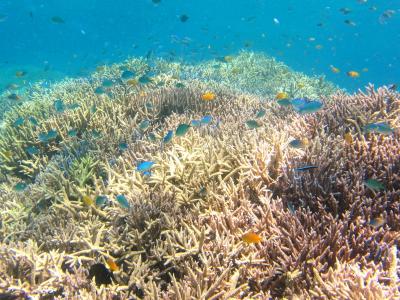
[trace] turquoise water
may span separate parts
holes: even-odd
[[[209,0],[197,1],[162,0],[158,3],[148,0],[81,1],[71,0],[67,1],[53,0],[45,1],[31,0],[0,1],[0,36],[2,41],[0,51],[0,89],[11,83],[21,83],[43,79],[57,80],[67,76],[82,76],[92,71],[99,65],[120,61],[130,56],[154,56],[193,62],[234,54],[243,49],[262,52],[284,62],[294,69],[308,75],[325,74],[328,79],[351,92],[370,83],[381,85],[399,83],[400,67],[400,2],[379,0],[306,1],[264,1],[260,0],[236,1]],[[351,78],[345,73],[352,70],[359,72],[360,78]],[[16,78],[15,71],[26,71],[24,78]],[[338,74],[331,72],[330,64],[341,70]],[[187,21],[182,22],[182,15],[188,16]]]

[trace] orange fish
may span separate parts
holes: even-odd
[[[274,97],[278,100],[288,99],[288,94],[285,92],[278,92],[276,96]]]
[[[332,65],[330,65],[330,68],[333,73],[339,73],[340,71],[340,69],[336,67],[335,67]]]
[[[347,72],[347,74],[349,77],[356,78],[360,76],[360,74],[356,71],[351,71]]]
[[[254,243],[258,243],[263,239],[257,234],[252,232],[248,232],[242,236],[242,240],[247,243],[249,244]]]
[[[207,92],[205,93],[201,96],[202,100],[209,101],[211,101],[215,99],[216,97],[217,96],[213,93],[211,92]]]
[[[119,269],[118,265],[115,262],[112,258],[107,258],[107,265],[109,266],[110,270],[114,272],[114,271],[118,271]]]
[[[346,132],[344,135],[344,139],[345,141],[348,145],[352,145],[353,144],[353,140],[352,136],[350,132]]]

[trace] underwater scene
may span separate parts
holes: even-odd
[[[0,0],[0,223],[0,300],[49,299],[203,299],[400,299],[400,47],[400,1],[385,0],[268,1],[101,0]]]

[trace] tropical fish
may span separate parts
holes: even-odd
[[[57,16],[53,16],[51,19],[51,21],[55,24],[64,24],[65,22],[61,17]]]
[[[105,91],[104,87],[100,87],[102,86],[98,87],[94,90],[94,92],[95,94],[100,95],[106,93],[106,89]]]
[[[25,121],[23,117],[19,117],[14,121],[13,125],[14,127],[18,127],[24,124]]]
[[[196,127],[202,126],[201,125],[201,121],[199,120],[192,120],[191,122],[191,126]]]
[[[249,129],[256,129],[260,127],[261,125],[255,120],[249,120],[245,122],[245,123]]]
[[[119,203],[122,208],[129,209],[130,207],[130,205],[128,201],[125,196],[126,195],[119,194],[121,195],[117,195],[116,198],[117,202]]]
[[[64,112],[65,108],[63,101],[60,99],[58,99],[54,101],[54,107],[56,111],[56,112],[60,113]]]
[[[173,137],[173,131],[171,130],[169,130],[165,136],[163,138],[163,143],[167,143],[171,141]]]
[[[70,129],[72,130],[68,130],[67,135],[72,138],[77,136],[77,130],[75,129]]]
[[[38,138],[40,142],[45,143],[51,140],[56,139],[58,135],[56,130],[50,130],[47,132],[43,132],[39,133]]]
[[[290,146],[297,149],[302,148],[308,145],[308,143],[309,143],[307,138],[302,138],[304,139],[299,139],[291,140],[293,141],[289,142],[289,146]]]
[[[93,137],[95,139],[101,138],[102,134],[98,131],[94,129],[91,131],[92,138]]]
[[[310,165],[306,165],[308,166],[305,166],[293,169],[296,171],[306,171],[318,168],[317,166]]]
[[[31,155],[35,155],[39,153],[39,149],[38,148],[34,146],[31,146],[26,148],[26,152]]]
[[[120,151],[124,151],[128,149],[128,144],[126,142],[123,142],[119,143],[118,147]]]
[[[385,186],[382,183],[375,179],[370,179],[372,178],[365,180],[363,183],[369,188],[375,191],[385,190]]]
[[[118,271],[119,269],[119,268],[115,262],[112,258],[107,258],[107,261],[106,261],[109,268],[112,272]]]
[[[288,99],[289,97],[287,93],[285,92],[278,92],[276,96],[274,97],[278,100]]]
[[[257,243],[261,242],[262,238],[257,234],[253,232],[248,232],[242,236],[242,241],[249,244],[256,243]]]
[[[7,85],[6,88],[6,89],[15,90],[19,88],[19,85],[14,83],[11,83]]]
[[[135,73],[129,70],[124,70],[126,71],[123,71],[121,75],[121,79],[126,80],[133,78],[135,75]]]
[[[309,101],[305,99],[300,99],[295,99],[291,101],[292,104],[294,109],[301,114],[309,113],[313,113],[316,112],[321,109],[323,105],[321,102],[317,101]]]
[[[21,100],[21,97],[15,93],[11,93],[13,94],[9,94],[7,97],[8,99],[16,101]]]
[[[183,23],[188,22],[186,21],[190,18],[185,14],[183,14],[179,16],[180,21]]]
[[[90,206],[94,204],[94,202],[92,198],[93,197],[87,196],[89,195],[85,195],[82,197],[82,201],[86,206]]]
[[[211,115],[207,115],[203,117],[200,121],[201,124],[208,124],[212,122],[212,117]]]
[[[142,172],[150,170],[151,168],[155,163],[154,161],[145,161],[140,163],[139,163],[136,169],[136,171]]]
[[[374,132],[384,134],[390,134],[394,132],[394,129],[390,127],[390,126],[388,123],[384,122],[380,122],[378,123],[371,123],[367,124],[364,128],[364,131],[369,132]]]
[[[157,140],[155,139],[157,139],[155,134],[151,132],[150,134],[149,132],[148,139],[153,142]]]
[[[145,75],[144,75],[140,77],[139,76],[138,82],[141,84],[147,84],[151,82],[152,80],[149,76]]]
[[[185,86],[183,83],[179,82],[178,81],[175,85],[176,88],[184,88]]]
[[[68,108],[72,110],[76,109],[80,107],[80,104],[78,103],[72,103],[68,105],[67,104],[67,108]]]
[[[104,81],[103,79],[102,86],[108,88],[109,88],[113,86],[114,84],[114,82],[112,80],[106,79]]]
[[[25,71],[18,71],[15,73],[16,77],[20,78],[26,75],[28,73]]]
[[[143,120],[139,125],[139,129],[144,131],[145,130],[150,126],[150,121],[147,119]]]
[[[289,210],[292,214],[295,214],[295,208],[292,202],[288,202],[287,205],[287,206]]]
[[[353,144],[353,139],[352,135],[350,131],[346,132],[344,135],[344,139],[346,143],[346,144],[351,145]]]
[[[137,86],[139,82],[138,81],[137,79],[128,79],[127,81],[126,79],[126,84],[127,84],[131,86]]]
[[[380,216],[379,216],[375,218],[370,220],[369,224],[375,228],[378,228],[382,226],[386,223],[386,219],[384,217]]]
[[[264,109],[260,109],[257,113],[255,117],[257,118],[261,118],[265,116],[266,114],[266,110]]]
[[[13,191],[20,192],[21,192],[25,190],[28,186],[25,182],[20,182],[16,184],[13,189],[15,190]]]
[[[202,94],[202,97],[201,95],[202,100],[206,101],[210,101],[215,100],[216,96],[214,93],[210,92],[206,92]]]
[[[108,198],[106,196],[100,195],[96,197],[95,202],[96,206],[102,206],[107,202]]]
[[[179,136],[183,136],[187,133],[190,128],[190,125],[182,123],[183,124],[179,124],[175,132],[175,135],[179,137]]]
[[[332,66],[334,65],[330,65],[330,68],[333,73],[340,73],[340,69],[337,69],[339,68]]]
[[[292,104],[290,100],[288,99],[281,99],[283,100],[278,100],[277,103],[281,106],[290,106]]]
[[[355,71],[348,71],[346,74],[350,77],[355,78],[359,77],[360,76],[359,72]]]
[[[37,126],[38,125],[38,121],[33,117],[31,115],[28,119],[31,124],[35,126]]]

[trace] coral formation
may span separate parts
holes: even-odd
[[[32,89],[30,100],[5,114],[5,123],[0,140],[1,171],[0,202],[0,291],[10,295],[76,299],[262,299],[270,298],[317,299],[395,299],[400,297],[398,271],[400,155],[398,120],[400,97],[398,93],[384,87],[348,95],[322,80],[307,78],[270,59],[251,53],[242,53],[226,62],[212,62],[191,66],[159,60],[151,64],[144,59],[132,59],[121,65],[100,68],[90,79],[71,79],[55,84],[50,88]],[[283,90],[291,97],[319,98],[325,103],[321,110],[312,114],[300,114],[288,106],[279,105],[273,97]],[[365,131],[366,125],[386,121],[394,130],[389,134]],[[120,79],[121,70],[131,70],[137,77],[125,81]],[[373,189],[365,183],[370,178],[382,184],[384,188]],[[302,147],[291,147],[290,142],[296,138],[308,140]],[[253,232],[258,238],[251,244],[242,235]],[[201,96],[208,91],[216,98],[206,102]],[[190,124],[182,134],[175,134],[181,124]],[[304,92],[296,89],[297,81],[304,83]],[[141,79],[150,71],[155,74],[148,80]],[[143,162],[150,162],[142,169],[137,167]],[[342,138],[347,133],[351,135],[351,140]],[[102,85],[106,91],[95,92]],[[172,140],[165,138],[172,131]],[[108,276],[104,285],[101,276]]]

